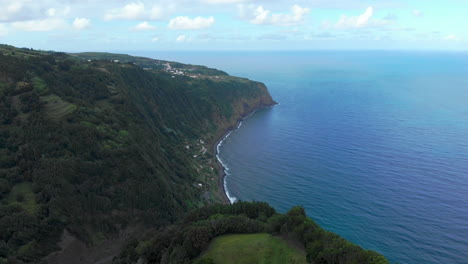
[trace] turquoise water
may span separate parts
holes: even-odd
[[[220,157],[228,168],[227,185],[230,195],[238,199],[267,201],[280,211],[284,212],[294,205],[303,205],[310,216],[322,226],[363,247],[381,252],[393,262],[406,263],[468,263],[468,54],[441,52],[331,52],[327,52],[219,53],[151,53],[152,57],[206,65],[224,70],[231,74],[265,82],[279,106],[259,111],[243,122],[242,126],[228,137],[220,147]]]

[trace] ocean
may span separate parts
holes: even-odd
[[[381,252],[393,263],[468,263],[468,53],[454,52],[370,51],[295,51],[291,52],[149,52],[137,54],[156,58],[205,65],[223,70],[230,74],[264,82],[279,105],[258,111],[243,122],[239,129],[232,132],[219,147],[221,159],[227,168],[226,183],[231,199],[267,201],[280,212],[285,212],[294,205],[301,205],[318,224],[365,248]]]

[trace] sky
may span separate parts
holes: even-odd
[[[285,0],[157,0],[149,1],[143,0],[131,1],[113,0],[0,0],[0,43],[37,49],[68,51],[108,51],[131,50],[137,51],[178,50],[295,50],[348,49],[421,50],[468,50],[468,0],[299,0],[295,1]]]

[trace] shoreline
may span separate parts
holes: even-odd
[[[225,131],[220,139],[216,141],[215,145],[213,147],[217,165],[218,169],[218,190],[222,190],[222,194],[224,202],[227,204],[233,204],[236,200],[236,198],[229,195],[229,191],[227,189],[226,183],[225,181],[227,174],[226,172],[227,168],[222,161],[219,156],[219,151],[218,151],[223,142],[229,137],[232,132],[238,129],[242,125],[242,121],[245,119],[243,118],[239,120],[238,120],[236,124],[235,128],[230,127]]]
[[[245,120],[259,110],[275,106],[278,103],[264,107],[260,107],[256,108],[251,111],[246,115],[237,120],[235,126],[228,127],[224,132],[220,138],[216,140],[212,147],[213,151],[216,161],[218,172],[218,177],[217,182],[219,191],[222,191],[222,196],[225,204],[232,204],[238,199],[235,197],[230,197],[229,192],[226,185],[226,178],[227,174],[226,172],[227,168],[223,163],[219,156],[219,148],[222,144],[230,135],[233,132],[240,128],[244,120]]]

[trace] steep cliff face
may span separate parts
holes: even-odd
[[[205,129],[202,134],[201,137],[211,143],[215,143],[227,130],[234,128],[238,121],[248,115],[256,109],[268,107],[277,104],[272,98],[266,86],[262,83],[242,78],[230,76],[225,72],[203,66],[183,64],[179,63],[125,55],[120,54],[100,53],[91,53],[82,53],[72,54],[73,56],[85,61],[103,60],[137,65],[144,69],[168,74],[178,82],[184,80],[178,84],[193,92],[190,96],[196,95],[206,103],[210,103],[211,113],[205,112],[211,116],[204,116],[215,122],[216,126],[214,133],[212,129]],[[201,104],[196,107],[205,108],[205,105]]]
[[[224,175],[225,177],[224,166],[215,159],[216,151],[216,147],[219,141],[230,131],[235,129],[240,121],[252,113],[256,110],[273,106],[277,104],[277,102],[273,100],[266,87],[263,83],[253,82],[248,83],[252,86],[251,90],[256,92],[256,94],[249,97],[238,97],[230,103],[232,110],[232,114],[227,116],[215,114],[213,118],[217,124],[217,128],[214,133],[205,135],[205,138],[209,144],[214,163],[212,167],[217,174],[216,180],[218,184],[212,186],[210,191],[207,191],[213,198],[217,202],[230,203],[224,188]]]
[[[243,118],[247,116],[257,109],[264,108],[276,105],[278,103],[273,100],[266,87],[263,83],[253,82],[249,83],[251,91],[257,91],[252,96],[246,97],[239,97],[232,102],[231,103],[233,113],[230,117],[217,119],[218,127],[219,125],[218,131],[215,138],[219,138],[228,130],[230,130],[236,127],[238,122]]]
[[[71,56],[63,53],[41,52],[0,45],[0,263],[8,258],[34,263],[52,251],[63,250],[58,255],[75,254],[74,250],[67,250],[65,241],[58,247],[60,239],[77,239],[83,242],[81,258],[90,254],[83,248],[97,248],[124,231],[138,232],[138,228],[162,226],[171,223],[188,210],[221,200],[217,183],[216,162],[209,148],[225,130],[235,125],[238,119],[257,108],[274,104],[264,85],[256,82],[230,76],[223,72],[205,67],[119,55],[97,53]]]

